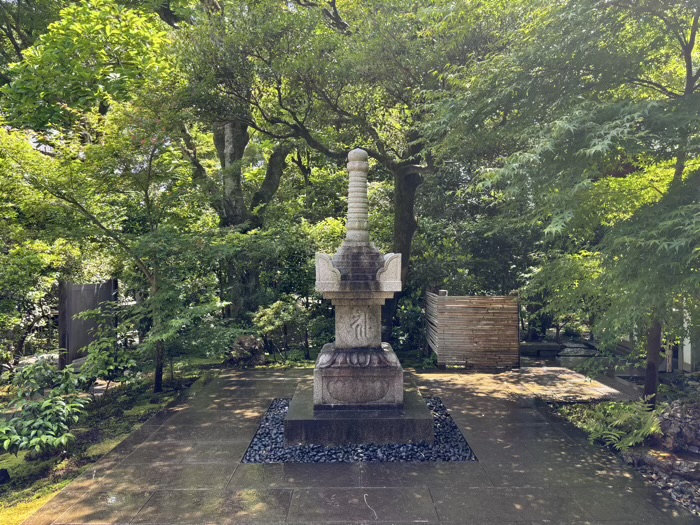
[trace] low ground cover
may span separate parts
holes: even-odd
[[[586,404],[568,404],[555,406],[556,413],[587,433],[591,441],[610,448],[619,454],[623,460],[632,465],[651,483],[662,489],[669,497],[677,501],[696,514],[700,515],[700,423],[700,403],[698,395],[698,375],[679,376],[666,382],[661,390],[665,401],[653,408],[644,400],[620,402],[614,401]]]
[[[71,430],[76,439],[64,447],[40,453],[24,450],[16,454],[7,453],[0,455],[0,469],[7,469],[11,480],[0,487],[0,524],[13,525],[21,523],[88,467],[115,447],[153,415],[175,401],[182,392],[202,376],[203,369],[212,366],[209,361],[182,368],[174,379],[166,383],[162,392],[155,394],[151,392],[148,380],[125,384],[111,389],[104,395],[88,405],[77,426]]]

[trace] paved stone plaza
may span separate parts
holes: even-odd
[[[271,399],[292,396],[299,382],[312,382],[311,370],[223,372],[188,400],[149,421],[122,444],[68,486],[24,525],[79,524],[206,524],[285,523],[308,524],[376,523],[389,524],[420,523],[482,524],[535,523],[570,524],[692,524],[700,520],[668,500],[608,452],[588,444],[583,434],[549,415],[541,400],[590,399],[613,396],[617,393],[564,369],[524,369],[495,375],[452,372],[407,373],[407,381],[416,383],[423,394],[441,397],[480,461],[457,463],[289,464],[252,465],[239,463]]]

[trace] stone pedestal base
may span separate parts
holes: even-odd
[[[314,410],[311,387],[307,386],[300,386],[292,399],[284,425],[286,446],[309,444],[332,446],[355,444],[402,444],[422,442],[434,442],[433,417],[424,400],[414,388],[406,389],[403,400],[403,408],[391,410],[374,410],[370,409],[358,410]]]
[[[313,405],[316,410],[335,409],[347,410],[370,409],[400,409],[403,404],[403,370],[396,355],[390,345],[383,343],[381,348],[337,349],[332,343],[325,345],[317,360],[314,376]]]

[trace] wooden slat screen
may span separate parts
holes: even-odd
[[[439,365],[462,366],[479,369],[498,369],[519,367],[519,309],[517,296],[440,296],[427,291],[426,296],[427,337],[429,346],[437,355]]]

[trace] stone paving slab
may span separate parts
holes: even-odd
[[[158,491],[136,515],[131,522],[136,524],[161,523],[184,524],[213,523],[224,525],[235,524],[242,522],[270,523],[276,521],[284,521],[288,512],[292,491],[288,489],[232,489],[223,491],[201,491],[197,490],[175,491]]]
[[[130,523],[132,519],[149,500],[154,492],[127,490],[119,491],[91,491],[86,494],[72,506],[62,514],[58,518],[54,523],[58,525],[67,525],[77,523],[101,524],[106,523],[115,524]]]
[[[281,488],[344,487],[361,487],[361,470],[362,466],[358,463],[352,464],[339,464],[243,464],[239,465],[231,481],[231,486],[241,486],[257,488]]]
[[[194,464],[232,462],[239,463],[246,451],[250,442],[250,438],[246,437],[242,437],[234,440],[229,440],[224,442],[200,441],[195,441],[190,448],[188,453],[182,456],[182,464]]]
[[[421,487],[377,488],[364,488],[333,488],[299,489],[294,491],[289,512],[289,521],[326,521],[330,522],[347,520],[352,521],[424,521],[437,520],[435,508],[429,489]]]
[[[457,521],[465,515],[476,521],[499,521],[551,520],[555,522],[568,522],[587,518],[585,510],[572,500],[572,494],[567,489],[550,487],[545,492],[533,488],[476,488],[466,492],[459,492],[437,489],[431,490],[440,520]]]
[[[588,401],[613,394],[563,368],[495,374],[482,374],[446,371],[406,374],[425,395],[439,395],[477,456],[478,462],[301,464],[245,464],[239,463],[259,422],[274,397],[290,397],[299,384],[310,381],[311,370],[271,371],[224,371],[192,397],[154,417],[72,483],[23,525],[168,524],[198,525],[293,524],[303,525],[382,524],[560,524],[564,525],[699,524],[700,520],[668,499],[610,453],[589,444],[581,432],[548,413],[541,400],[581,398]]]
[[[437,487],[450,486],[450,488],[467,490],[476,487],[490,487],[494,486],[482,465],[478,462],[442,462],[420,463],[367,463],[362,465],[361,487]]]

